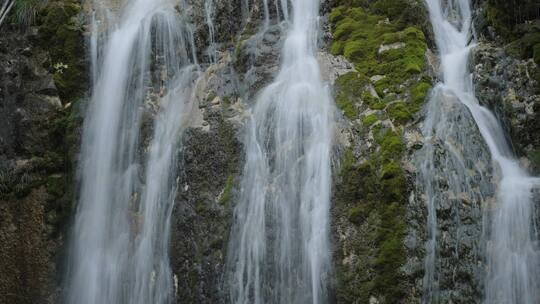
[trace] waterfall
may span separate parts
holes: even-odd
[[[289,0],[274,0],[274,4],[277,24],[282,20],[287,22],[289,19]],[[261,29],[260,28],[260,33],[264,33],[269,28],[271,21],[269,0],[262,0],[263,9],[263,25]],[[250,19],[251,9],[250,1],[256,2],[261,0],[243,0],[242,5],[242,20],[246,21]],[[283,14],[280,17],[280,11]]]
[[[208,42],[209,44],[207,52],[211,63],[217,63],[217,47],[215,41],[215,29],[214,20],[215,16],[214,7],[214,0],[205,0],[204,6],[206,23],[208,28],[208,33],[209,37]]]
[[[88,304],[123,303],[170,303],[174,301],[173,279],[168,257],[169,223],[176,187],[174,170],[176,149],[186,119],[184,114],[190,111],[192,90],[198,73],[194,51],[193,35],[191,27],[175,8],[174,0],[130,0],[114,20],[101,20],[101,24],[94,23],[91,42],[93,89],[84,124],[80,162],[81,188],[74,226],[66,285],[66,302]],[[148,129],[153,135],[147,150],[141,150],[143,129]],[[155,112],[155,119],[153,125],[144,121],[142,112]]]
[[[486,250],[487,272],[485,283],[485,303],[540,303],[540,251],[534,229],[532,189],[540,185],[540,179],[528,176],[514,156],[500,124],[491,112],[479,104],[475,96],[468,62],[471,50],[472,20],[470,4],[469,0],[426,0],[438,48],[440,53],[443,82],[437,85],[428,106],[428,117],[424,133],[428,139],[436,135],[444,139],[449,131],[434,126],[444,123],[445,107],[432,106],[440,102],[441,96],[456,98],[468,108],[491,154],[492,165],[498,176],[495,204],[488,207]],[[435,194],[428,192],[428,231],[430,238],[426,246],[426,275],[424,282],[427,295],[423,302],[432,303],[434,298],[431,294],[436,288],[434,262],[436,255],[434,246],[437,233],[436,228]],[[463,170],[448,183],[460,184],[465,192],[470,181]],[[468,130],[461,128],[462,137],[466,137]],[[474,142],[460,142],[461,145],[474,145]],[[423,170],[430,168],[428,159]]]
[[[318,26],[318,0],[300,0],[292,2],[292,19],[282,53],[283,60],[279,73],[273,82],[259,93],[246,128],[245,148],[246,155],[239,197],[235,209],[228,255],[228,283],[230,290],[230,302],[235,303],[324,303],[327,299],[326,287],[330,265],[329,231],[330,161],[332,114],[334,110],[328,87],[323,84],[316,58]]]

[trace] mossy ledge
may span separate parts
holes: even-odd
[[[336,80],[335,91],[336,103],[348,120],[357,120],[362,125],[358,129],[371,144],[369,149],[353,148],[344,154],[335,190],[336,212],[343,215],[357,235],[346,242],[336,254],[337,279],[336,296],[339,303],[368,303],[375,299],[380,303],[400,303],[408,298],[408,283],[402,268],[406,261],[406,250],[403,243],[406,232],[405,218],[407,199],[409,192],[406,174],[403,169],[401,162],[406,150],[402,137],[403,129],[414,123],[432,86],[431,78],[427,76],[425,54],[427,50],[427,43],[425,25],[427,17],[423,2],[414,0],[385,0],[369,1],[341,0],[329,15],[333,37],[331,52],[335,55],[342,55],[354,64],[356,71],[341,76]]]

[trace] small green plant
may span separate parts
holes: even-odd
[[[53,67],[57,73],[63,73],[64,70],[69,68],[69,66],[61,62],[54,64]]]
[[[218,202],[222,205],[228,205],[232,198],[232,191],[234,184],[234,175],[233,177],[232,175],[228,177],[226,181],[225,186],[218,200]]]

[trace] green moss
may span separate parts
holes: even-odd
[[[367,84],[367,79],[358,73],[354,72],[349,72],[349,73],[342,75],[336,79],[335,86],[337,91],[344,94],[348,96],[355,97],[360,96],[363,90],[363,87]]]
[[[538,47],[536,46],[540,44],[540,28],[532,27],[529,32],[524,33],[524,34],[517,38],[511,38],[515,40],[513,40],[506,45],[505,48],[506,53],[514,57],[524,59],[533,58],[537,62],[535,58],[536,54],[538,54]]]
[[[391,23],[385,22],[387,15],[391,19],[401,20],[398,13],[410,5],[403,1],[375,1],[373,5],[368,5],[363,7],[352,7],[340,6],[332,11],[330,19],[334,24],[334,38],[331,48],[332,53],[343,55],[353,62],[358,72],[358,78],[366,78],[377,75],[384,75],[382,79],[374,83],[375,90],[382,100],[373,96],[366,90],[366,86],[356,86],[356,91],[345,94],[337,94],[336,103],[349,119],[357,118],[357,108],[353,105],[356,101],[354,96],[360,96],[364,104],[375,110],[383,110],[397,123],[402,124],[408,122],[421,107],[431,84],[423,79],[418,84],[414,78],[425,70],[425,52],[427,48],[424,35],[418,26],[403,26],[414,23]],[[411,98],[410,103],[387,106],[392,100],[386,99],[387,95],[408,93]],[[390,49],[379,53],[380,46],[401,43],[400,48]],[[352,87],[347,84],[341,87]]]
[[[350,222],[369,232],[362,235],[362,241],[354,241],[347,254],[355,256],[354,266],[341,265],[338,274],[337,298],[339,302],[368,302],[371,295],[375,296],[385,303],[402,303],[405,293],[405,279],[400,269],[406,260],[403,242],[405,231],[405,204],[408,193],[406,175],[399,163],[405,150],[399,125],[407,123],[422,106],[431,86],[429,79],[419,76],[425,71],[425,53],[427,46],[421,25],[426,19],[421,1],[411,0],[382,0],[366,1],[340,0],[341,6],[331,11],[330,20],[334,26],[334,40],[330,50],[335,54],[343,55],[353,62],[358,73],[351,73],[336,82],[336,102],[340,104],[340,98],[345,98],[361,109],[362,105],[381,112],[362,117],[362,124],[370,127],[375,139],[374,147],[367,156],[368,160],[359,164],[357,160],[347,161],[340,174],[341,180],[337,190],[338,202]],[[375,124],[378,118],[390,117],[396,126],[395,130],[380,124]],[[373,96],[370,92],[368,78],[377,75],[385,76],[373,84],[378,96]],[[389,45],[399,43],[396,48],[390,48],[379,53],[381,45]],[[357,85],[350,85],[354,79]]]
[[[412,115],[408,108],[406,104],[402,102],[396,102],[389,106],[387,111],[389,115],[393,120],[403,124],[410,120],[412,117]]]
[[[529,158],[531,162],[533,167],[536,171],[540,171],[540,148],[536,148],[529,153]]]
[[[383,165],[381,175],[381,186],[385,200],[390,202],[397,201],[402,202],[406,199],[404,195],[406,192],[406,181],[405,176],[403,170],[399,164],[395,161],[389,161]]]
[[[217,97],[217,95],[214,91],[210,91],[207,96],[207,101],[211,102],[212,101]]]
[[[385,102],[375,97],[369,92],[366,91],[362,93],[361,97],[363,101],[370,109],[377,110],[381,110],[385,108],[386,106]]]
[[[342,110],[344,114],[347,118],[352,119],[356,118],[357,114],[357,112],[354,106],[350,100],[349,99],[342,96],[338,96],[338,98],[336,98],[336,104],[338,108]]]
[[[424,104],[427,94],[431,88],[431,81],[428,79],[423,79],[411,89],[411,97],[412,105],[410,110],[413,113],[417,112],[422,106]]]
[[[423,61],[422,63],[411,61],[409,62],[407,62],[405,68],[405,72],[411,74],[418,74],[422,72],[423,70],[423,65],[422,67]]]
[[[358,225],[362,224],[369,215],[370,211],[369,210],[365,204],[360,203],[350,209],[349,214],[349,221],[350,221],[355,224]]]
[[[400,159],[401,155],[405,148],[405,146],[400,135],[391,130],[374,130],[375,139],[380,146],[380,154],[383,160],[387,160]]]
[[[355,40],[344,44],[343,53],[343,55],[347,58],[351,59],[352,61],[356,61],[360,60],[366,56],[367,51],[362,41],[358,40]]]
[[[341,173],[346,172],[352,168],[354,164],[355,160],[354,154],[353,154],[352,150],[348,149],[344,154],[341,163]]]
[[[353,268],[341,267],[338,273],[339,284],[338,289],[338,298],[344,302],[356,301],[367,302],[370,296],[375,295],[384,299],[384,303],[399,303],[404,296],[403,275],[399,269],[405,263],[405,250],[403,246],[403,240],[405,233],[404,215],[405,211],[403,206],[407,196],[407,187],[405,175],[398,161],[401,157],[404,147],[399,134],[390,130],[384,130],[379,126],[374,126],[374,133],[377,142],[381,147],[382,153],[374,151],[365,162],[358,164],[349,150],[342,159],[341,181],[337,188],[338,204],[347,205],[347,217],[349,221],[356,225],[369,228],[369,233],[362,235],[362,242],[357,244],[354,252],[358,261]]]
[[[199,214],[201,215],[207,212],[208,211],[208,207],[206,203],[200,201],[195,204],[195,211]]]
[[[379,120],[376,114],[371,114],[366,116],[362,119],[363,126],[364,125],[368,127],[372,125]]]
[[[422,31],[416,27],[408,27],[400,31],[398,26],[384,22],[385,17],[368,12],[360,8],[353,8],[347,9],[340,7],[334,10],[333,21],[335,25],[333,33],[334,39],[331,49],[332,53],[343,55],[354,63],[359,72],[367,76],[380,75],[386,75],[393,85],[401,84],[408,75],[421,73],[424,68],[424,54],[427,47]],[[395,43],[398,42],[405,43],[403,48],[388,50],[379,54],[379,47],[383,44]]]
[[[336,79],[335,87],[336,95],[335,100],[338,107],[343,111],[345,116],[350,119],[355,119],[358,115],[358,113],[355,105],[359,100],[360,93],[365,85],[366,79],[359,76],[359,73],[351,72],[344,75],[342,75]]]
[[[232,198],[232,191],[234,183],[234,175],[233,177],[232,175],[227,178],[224,189],[219,198],[219,203],[222,205],[228,205],[230,202]]]
[[[73,0],[67,0],[63,1],[53,1],[47,4],[44,9],[40,12],[39,32],[40,36],[39,42],[42,48],[48,50],[51,59],[49,68],[52,70],[55,83],[59,91],[59,95],[64,103],[76,101],[85,91],[85,85],[87,81],[85,60],[84,55],[85,53],[82,22],[80,22],[79,14],[81,10],[80,4]],[[55,69],[54,66],[62,66],[62,69]]]
[[[382,205],[380,209],[381,218],[385,219],[378,230],[378,236],[380,249],[376,259],[375,266],[378,275],[374,278],[374,289],[378,294],[383,295],[386,303],[400,303],[404,295],[404,279],[402,273],[398,270],[405,262],[406,256],[405,249],[403,245],[403,239],[405,235],[404,208],[401,203],[394,202]]]
[[[412,25],[417,25],[419,26],[426,22],[427,18],[427,12],[424,4],[422,1],[406,0],[376,0],[371,2],[371,8],[375,13],[388,16],[393,22],[401,26]]]
[[[66,191],[66,182],[65,178],[61,175],[52,175],[47,178],[46,186],[47,190],[47,192],[56,198],[63,196]]]
[[[536,64],[540,66],[540,43],[538,43],[534,45],[533,50],[533,60],[534,60]]]
[[[487,9],[486,10],[486,16],[489,23],[502,35],[506,37],[508,37],[512,36],[512,31],[510,27],[503,20],[507,19],[506,18],[506,14],[498,9],[496,6],[492,5],[488,5]]]
[[[368,161],[361,164],[356,164],[353,154],[346,153],[342,162],[340,175],[342,182],[341,180],[340,190],[337,195],[339,200],[342,202],[353,203],[355,204],[359,202],[371,202],[375,201],[377,195],[375,190],[379,188],[378,180],[375,168]]]
[[[335,29],[333,33],[334,39],[337,40],[347,40],[353,33],[357,28],[361,26],[360,24],[353,19],[349,17],[347,17],[341,20],[340,20]]]
[[[493,0],[488,0],[485,12],[485,17],[488,23],[503,37],[508,40],[513,40],[520,36],[519,31],[516,31],[516,27],[525,23],[526,21],[538,19],[538,0],[532,0],[509,1]]]
[[[340,6],[334,9],[333,9],[329,15],[329,18],[330,22],[335,23],[339,22],[340,21],[344,18],[345,18],[345,13],[347,12],[347,8],[344,6]]]
[[[235,97],[233,96],[224,96],[222,100],[223,100],[223,104],[228,107],[228,106],[232,105],[233,101],[234,99],[235,101]]]

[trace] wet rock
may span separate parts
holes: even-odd
[[[540,72],[539,68],[532,59],[518,59],[508,55],[502,47],[486,42],[481,42],[474,52],[474,60],[473,77],[476,84],[475,88],[479,101],[494,111],[503,124],[509,135],[509,139],[516,150],[518,157],[526,157],[530,159],[530,169],[533,173],[540,174],[540,137],[536,135],[540,133],[540,85],[536,76]]]
[[[414,153],[417,172],[415,194],[409,202],[408,221],[414,223],[408,230],[409,237],[420,237],[420,244],[426,244],[427,239],[433,237],[430,232],[432,227],[426,227],[428,212],[428,199],[431,198],[436,214],[435,254],[433,268],[437,274],[432,279],[436,289],[432,299],[437,299],[443,303],[475,303],[480,302],[483,291],[482,283],[485,272],[483,257],[483,212],[486,200],[495,195],[494,178],[491,166],[482,166],[477,163],[491,164],[491,154],[468,108],[453,96],[440,91],[434,93],[427,109],[439,114],[429,118],[433,120],[434,138],[424,138],[422,148]],[[425,245],[412,249],[410,254],[411,264],[419,257],[425,258],[427,252]],[[415,289],[422,291],[425,286],[421,277],[417,277]],[[463,133],[463,128],[469,132]]]
[[[326,52],[320,52],[316,55],[320,66],[321,74],[323,78],[323,81],[327,82],[332,85],[333,85],[338,77],[342,75],[346,74],[355,70],[351,63],[347,61],[347,59],[342,56],[334,56]]]
[[[185,136],[179,158],[178,168],[179,176],[178,183],[180,188],[176,197],[171,226],[171,265],[178,282],[177,303],[226,303],[226,296],[222,288],[223,284],[221,275],[224,271],[226,253],[233,203],[230,198],[235,194],[233,187],[234,182],[239,175],[242,155],[241,144],[236,138],[236,129],[224,120],[219,114],[209,116],[209,132],[198,129],[190,129]],[[225,198],[223,192],[231,193]]]
[[[383,44],[379,46],[378,53],[380,54],[389,50],[398,49],[402,48],[406,46],[406,44],[402,42],[397,42],[395,43],[394,43],[386,45]]]

